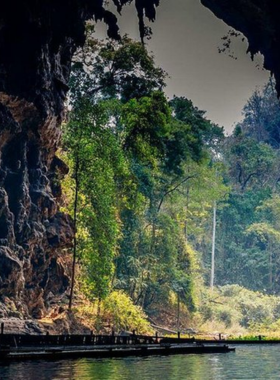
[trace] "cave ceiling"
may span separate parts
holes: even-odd
[[[218,18],[222,19],[225,23],[244,34],[248,40],[249,45],[248,52],[252,57],[259,52],[264,56],[264,67],[275,75],[278,94],[280,94],[280,2],[275,0],[201,0],[201,3],[212,11]]]

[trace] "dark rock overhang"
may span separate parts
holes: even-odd
[[[212,11],[218,18],[222,19],[225,23],[244,34],[248,40],[249,45],[248,52],[252,57],[259,52],[264,56],[264,67],[275,75],[278,94],[280,94],[280,2],[276,0],[201,0],[201,3]]]

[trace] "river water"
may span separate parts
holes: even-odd
[[[263,380],[280,379],[280,345],[262,346],[237,346],[236,351],[224,354],[184,355],[150,357],[142,358],[137,357],[124,359],[92,359],[68,360],[52,362],[35,361],[6,364],[0,364],[0,379],[3,380],[83,380],[185,380],[217,380],[224,379],[228,380],[239,379],[259,379]]]

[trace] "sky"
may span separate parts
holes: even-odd
[[[199,0],[162,0],[157,12],[157,21],[152,24],[153,36],[147,43],[148,50],[154,53],[156,64],[164,69],[169,75],[167,82],[166,93],[171,99],[173,95],[184,96],[192,100],[195,106],[206,111],[206,117],[212,121],[224,127],[227,133],[231,132],[235,124],[242,119],[242,109],[256,87],[261,88],[268,80],[270,73],[262,69],[262,57],[258,57],[252,62],[250,56],[246,54],[247,44],[240,37],[235,40],[231,49],[237,59],[233,59],[227,53],[218,53],[218,47],[222,46],[222,37],[226,35],[230,28],[224,23],[213,15],[208,9],[201,5]],[[127,33],[130,37],[139,39],[138,24],[134,7],[128,5],[123,11],[119,21],[121,35]],[[106,31],[104,25],[98,24],[96,31],[98,38],[106,37]]]

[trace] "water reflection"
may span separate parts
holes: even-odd
[[[7,380],[122,380],[181,380],[185,379],[192,380],[210,380],[259,379],[263,380],[280,378],[280,346],[274,346],[265,347],[255,346],[237,347],[236,353],[199,355],[185,355],[158,357],[115,359],[87,359],[51,362],[40,361],[5,364],[0,364],[0,380]]]

